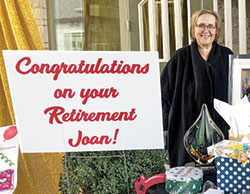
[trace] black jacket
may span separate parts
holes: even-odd
[[[183,138],[185,133],[198,117],[203,103],[207,104],[210,114],[214,121],[222,131],[227,139],[228,137],[228,131],[229,127],[219,114],[213,109],[213,99],[216,98],[223,101],[227,101],[228,97],[228,78],[229,54],[233,53],[230,49],[219,45],[214,41],[213,46],[207,61],[203,59],[198,51],[197,44],[195,41],[192,44],[178,50],[177,50],[164,69],[161,76],[162,105],[163,109],[163,120],[164,130],[168,130],[167,143],[167,147],[169,154],[170,167],[180,166],[191,161],[194,161],[188,154],[185,149],[183,143]]]

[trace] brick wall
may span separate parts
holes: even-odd
[[[48,37],[47,22],[46,5],[46,0],[30,0],[30,3],[35,17],[40,35],[44,45],[45,49],[48,49]]]

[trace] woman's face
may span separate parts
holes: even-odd
[[[216,34],[216,20],[215,16],[208,14],[203,14],[198,17],[197,22],[195,28],[195,38],[198,45],[203,48],[209,48],[211,47],[214,40],[215,40]]]

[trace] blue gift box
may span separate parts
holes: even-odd
[[[242,163],[239,162],[235,159],[223,157],[218,157],[215,159],[217,170],[217,185],[218,189],[223,190],[224,190],[225,194],[242,194],[248,190],[250,190],[250,163],[249,163],[244,167],[241,166]]]
[[[250,190],[250,165],[249,161],[250,157],[250,144],[244,144],[240,142],[228,140],[224,140],[209,147],[208,148],[208,154],[216,157],[215,162],[217,170],[217,185],[218,189],[223,190],[227,194],[244,194],[245,192]]]

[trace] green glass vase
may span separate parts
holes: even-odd
[[[214,156],[210,155],[208,155],[207,148],[208,147],[214,144],[223,140],[224,136],[222,132],[212,119],[210,115],[207,107],[206,104],[203,104],[201,110],[201,111],[197,119],[193,124],[187,131],[184,136],[184,146],[186,150],[189,154],[198,164],[203,165],[207,165],[211,163],[214,159]]]

